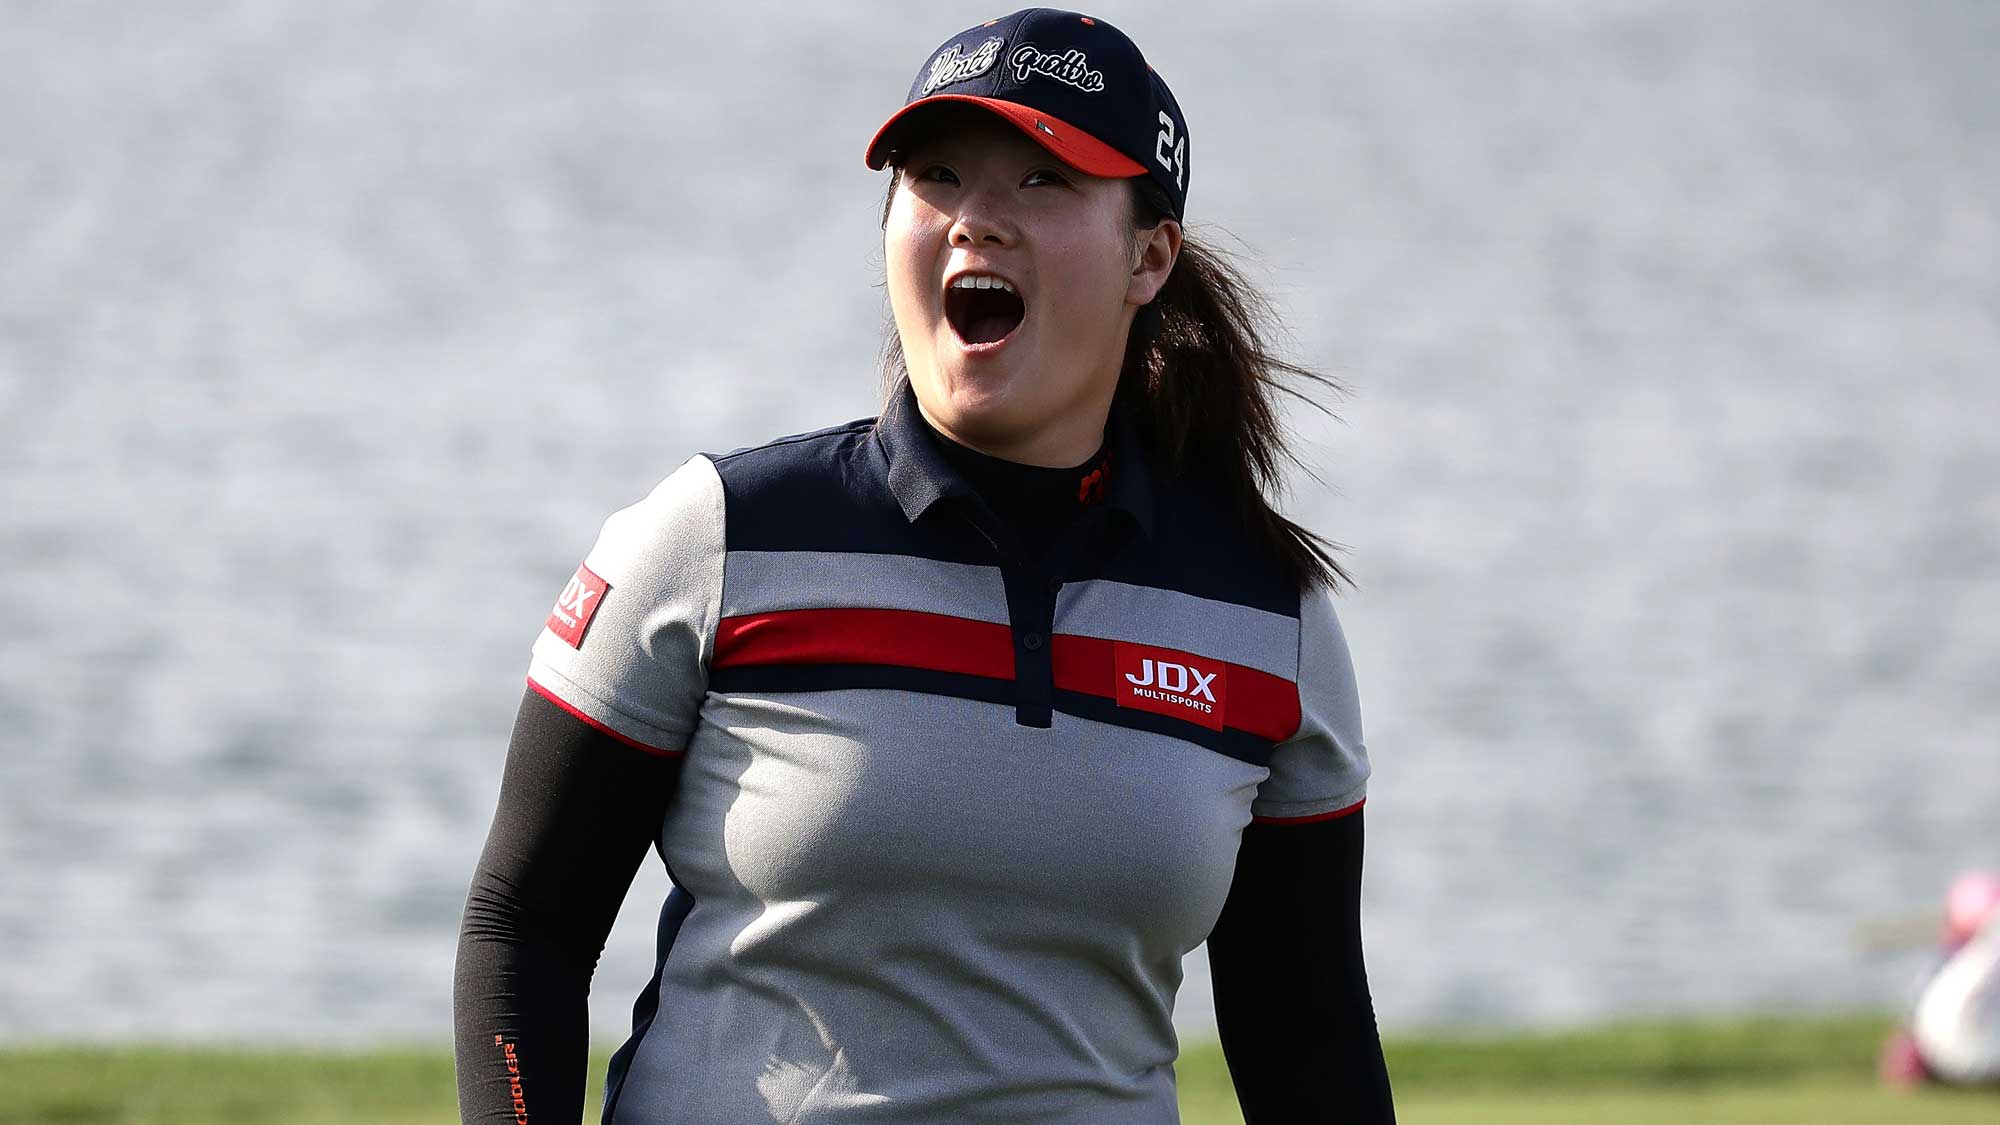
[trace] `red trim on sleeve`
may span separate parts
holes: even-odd
[[[672,750],[648,745],[609,727],[602,722],[578,709],[530,676],[527,680],[528,687],[567,713],[614,740],[620,743],[657,756],[676,758],[683,757],[684,750]]]
[[[1287,825],[1311,823],[1341,818],[1360,811],[1366,802],[1366,797],[1349,806],[1328,812],[1299,817],[1252,816],[1252,823],[1263,824]]]

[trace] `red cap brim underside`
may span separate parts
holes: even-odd
[[[911,102],[889,118],[877,131],[866,150],[865,161],[870,169],[881,169],[888,160],[890,147],[886,142],[892,132],[917,109],[946,102],[960,102],[974,104],[997,114],[1066,163],[1087,174],[1110,178],[1126,178],[1146,174],[1143,166],[1096,138],[1044,112],[1010,101],[959,94],[937,94]]]

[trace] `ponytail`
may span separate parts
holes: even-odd
[[[1288,579],[1300,587],[1353,585],[1353,579],[1334,557],[1342,548],[1278,513],[1269,498],[1281,490],[1287,467],[1311,473],[1288,444],[1276,398],[1281,392],[1330,415],[1328,407],[1306,394],[1301,384],[1316,386],[1334,398],[1345,390],[1333,377],[1283,359],[1272,351],[1270,338],[1279,325],[1274,309],[1223,254],[1204,245],[1186,231],[1172,272],[1152,302],[1138,310],[1131,327],[1117,396],[1138,420],[1169,479],[1193,464],[1218,475],[1242,528],[1279,560]],[[1133,178],[1134,228],[1150,227],[1171,214],[1165,193],[1146,177]]]
[[[1327,414],[1331,411],[1294,384],[1312,384],[1336,398],[1345,391],[1333,377],[1278,357],[1268,341],[1279,324],[1271,305],[1221,252],[1208,248],[1185,231],[1174,269],[1153,301],[1139,309],[1132,323],[1116,397],[1132,417],[1167,481],[1196,464],[1218,479],[1242,530],[1277,560],[1288,581],[1300,588],[1353,586],[1353,579],[1334,557],[1342,548],[1280,514],[1268,498],[1281,490],[1287,467],[1311,473],[1288,444],[1276,400],[1282,392]],[[1148,228],[1172,214],[1165,193],[1144,176],[1127,181],[1133,188],[1132,228]],[[880,353],[885,390],[908,373],[900,339],[891,320]],[[901,169],[894,163],[882,219],[886,223]]]

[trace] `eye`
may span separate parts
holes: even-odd
[[[933,164],[925,167],[917,174],[916,179],[923,181],[929,181],[942,179],[957,182],[957,176],[950,168],[940,164]]]
[[[1057,185],[1067,185],[1070,181],[1059,172],[1045,168],[1038,168],[1029,173],[1024,183],[1031,184],[1040,176]]]

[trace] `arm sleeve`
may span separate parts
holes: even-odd
[[[591,976],[635,871],[657,830],[678,776],[679,760],[629,747],[566,713],[543,695],[526,691],[507,754],[496,813],[471,884],[459,936],[454,984],[454,1039],[460,1109],[463,1122],[579,1121],[585,1085],[588,1045],[587,995]]]
[[[460,935],[454,985],[455,1043],[461,1110],[464,1121],[578,1120],[588,1052],[587,991],[598,956],[648,842],[657,838],[706,689],[724,567],[722,486],[711,462],[697,456],[684,463],[643,500],[614,514],[558,599],[531,652],[528,686],[507,754],[494,820],[470,889]]]
[[[1218,1032],[1246,1124],[1339,1122],[1345,1125],[1394,1125],[1393,1098],[1372,1007],[1360,939],[1360,892],[1363,846],[1362,814],[1296,825],[1246,825],[1231,890],[1208,942]]]
[[[1302,594],[1297,679],[1301,723],[1295,733],[1273,749],[1269,776],[1261,783],[1251,807],[1253,822],[1268,824],[1303,823],[1336,817],[1359,809],[1365,799],[1370,768],[1363,737],[1355,676],[1345,638],[1328,589],[1318,586]]]

